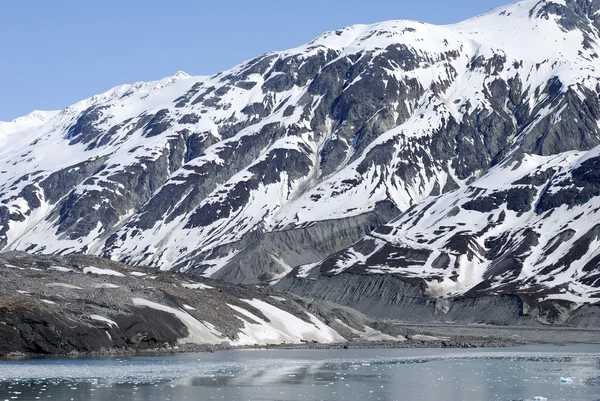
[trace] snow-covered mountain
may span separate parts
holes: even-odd
[[[299,267],[290,275],[297,280],[314,280],[323,277],[336,277],[345,273],[366,275],[390,274],[408,281],[422,280],[425,290],[423,295],[433,299],[449,299],[460,296],[477,297],[496,295],[518,295],[535,303],[546,300],[562,300],[577,305],[600,301],[600,204],[596,198],[600,193],[600,146],[588,152],[573,151],[550,156],[524,155],[508,159],[468,186],[420,203],[389,223],[379,227],[352,246],[318,263]]]
[[[383,274],[423,280],[428,294],[446,296],[489,291],[497,293],[540,292],[545,296],[584,302],[598,297],[597,229],[593,219],[600,204],[595,164],[600,144],[600,0],[524,0],[455,25],[437,26],[403,20],[355,26],[324,34],[305,45],[286,51],[272,52],[211,77],[191,77],[183,72],[159,81],[118,87],[60,111],[0,125],[0,243],[4,248],[39,253],[91,253],[128,263],[176,270],[239,282],[270,281],[291,273],[290,280],[340,273]]]

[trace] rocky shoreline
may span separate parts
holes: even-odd
[[[481,348],[500,348],[539,344],[565,345],[570,344],[600,344],[600,330],[578,330],[559,328],[527,328],[506,326],[502,327],[486,326],[482,328],[487,332],[496,332],[496,336],[486,337],[483,332],[478,335],[454,335],[444,338],[436,337],[440,332],[447,331],[453,332],[467,330],[466,326],[438,325],[433,331],[425,331],[426,335],[419,335],[415,338],[408,338],[403,341],[350,341],[330,344],[311,342],[305,342],[298,344],[281,343],[246,346],[232,346],[228,344],[207,345],[203,344],[184,344],[153,349],[104,349],[92,352],[73,352],[49,355],[29,353],[10,353],[6,355],[0,356],[0,360],[28,359],[42,357],[61,357],[72,358],[133,356],[161,356],[188,353],[214,352],[247,349],[268,350],[272,349],[281,350],[316,350],[339,349],[393,349],[416,348],[460,348],[464,349]],[[415,330],[413,325],[400,326],[396,329],[406,332]],[[525,331],[525,335],[518,338],[508,334],[514,331]],[[566,332],[578,333],[581,335],[569,337]]]
[[[160,356],[187,353],[213,352],[246,349],[266,350],[271,349],[285,350],[344,349],[383,349],[416,348],[497,348],[525,345],[525,343],[498,338],[486,339],[468,338],[441,340],[392,342],[388,341],[364,342],[353,342],[329,344],[316,343],[294,344],[274,344],[237,347],[222,345],[212,346],[196,344],[160,349],[132,350],[110,349],[93,352],[71,352],[67,354],[56,354],[50,355],[38,354],[10,353],[0,357],[0,360],[29,359],[42,357],[62,357],[75,358],[98,357],[129,356]]]

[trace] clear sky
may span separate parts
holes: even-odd
[[[121,84],[159,79],[181,70],[193,75],[206,75],[218,72],[268,51],[286,49],[308,42],[321,33],[357,23],[370,23],[394,19],[410,19],[439,24],[454,23],[510,2],[509,0],[317,0],[81,0],[0,0],[0,120],[7,121],[36,109],[46,110],[61,109],[73,103]]]

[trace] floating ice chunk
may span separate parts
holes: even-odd
[[[557,380],[561,383],[573,383],[573,379],[569,377],[561,377]]]
[[[124,277],[124,274],[118,272],[113,270],[96,268],[97,267],[87,267],[82,270],[86,274],[107,275],[122,277]]]
[[[43,302],[47,304],[53,305],[56,303],[54,302],[49,300],[41,299],[41,302]]]
[[[532,401],[548,401],[548,399],[544,397],[540,396],[533,397]]]
[[[195,308],[189,305],[185,304],[183,306],[185,310],[196,310]]]

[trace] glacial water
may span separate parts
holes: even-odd
[[[242,350],[157,357],[130,357],[87,359],[59,359],[51,358],[0,362],[0,400],[94,400],[171,401],[194,400],[260,401],[309,400],[427,400],[461,401],[470,400],[550,400],[589,401],[600,400],[600,346],[570,345],[566,346],[531,346],[502,349],[461,350],[457,349],[376,349],[350,350]]]

